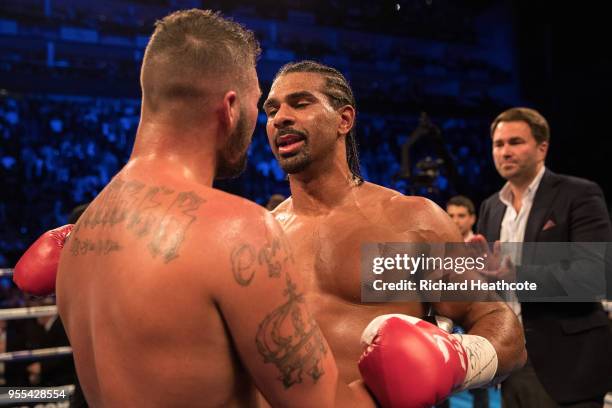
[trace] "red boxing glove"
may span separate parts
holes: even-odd
[[[415,407],[430,407],[443,401],[453,392],[472,387],[482,386],[491,381],[497,369],[497,357],[493,346],[481,336],[450,334],[423,320],[405,315],[387,315],[377,317],[368,325],[361,338],[367,347],[359,361],[359,368],[365,383],[375,396],[382,407],[410,408]]]
[[[58,265],[60,254],[65,242],[73,228],[75,224],[69,224],[46,232],[37,239],[20,258],[14,269],[13,280],[18,287],[23,291],[30,294],[42,296],[51,294],[55,292],[55,284]]]

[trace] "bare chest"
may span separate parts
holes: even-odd
[[[284,229],[293,249],[296,262],[306,286],[308,296],[330,295],[351,303],[361,303],[361,248],[364,243],[394,241],[400,239],[396,233],[387,225],[370,221],[366,219],[353,217],[328,216],[308,219],[293,218],[291,222],[284,225]]]
[[[360,378],[356,363],[361,351],[359,339],[361,333],[371,319],[379,315],[389,313],[406,313],[420,317],[423,313],[421,304],[371,303],[361,303],[361,248],[363,243],[384,242],[397,242],[410,238],[404,234],[399,234],[379,219],[371,221],[366,217],[327,217],[319,219],[301,219],[295,216],[286,222],[280,221],[293,249],[294,257],[305,286],[306,298],[309,306],[329,343],[337,362],[341,379],[347,382]]]

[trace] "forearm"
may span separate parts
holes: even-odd
[[[479,313],[474,317],[468,316],[468,321],[466,325],[469,329],[468,334],[481,336],[485,338],[492,344],[496,351],[498,359],[498,367],[496,375],[496,379],[507,376],[513,371],[521,367],[525,364],[527,356],[525,345],[525,341],[522,326],[514,313],[506,304],[500,303],[490,304],[486,311]]]

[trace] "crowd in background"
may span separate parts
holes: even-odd
[[[133,99],[109,99],[47,95],[8,95],[0,98],[0,167],[3,198],[0,202],[0,259],[3,267],[11,267],[16,256],[44,230],[66,223],[67,216],[75,206],[91,201],[128,159],[139,118],[140,102]],[[361,154],[362,173],[367,180],[408,193],[413,193],[411,181],[401,177],[401,149],[417,126],[416,114],[399,117],[363,113],[358,119],[357,132]],[[444,143],[461,180],[475,189],[483,187],[481,169],[489,166],[487,123],[483,121],[452,118],[441,118],[439,123]],[[237,180],[219,183],[221,187],[255,201],[262,205],[275,193],[289,195],[286,177],[271,153],[265,132],[266,117],[262,112],[249,153],[249,163],[246,172]],[[443,167],[433,184],[440,198],[448,197],[459,187],[451,183]],[[428,155],[435,156],[437,152],[425,140],[411,153],[415,162]],[[426,190],[415,192],[427,194]]]
[[[257,66],[262,89],[265,95],[277,70],[286,62],[307,59],[319,60],[344,72],[354,89],[358,110],[357,130],[363,174],[367,180],[407,193],[427,195],[441,204],[455,192],[471,191],[476,199],[484,198],[498,183],[490,165],[488,126],[495,113],[508,104],[516,101],[517,79],[512,74],[512,52],[497,45],[500,35],[510,35],[512,28],[508,5],[458,5],[453,2],[379,2],[365,5],[340,2],[257,2],[207,2],[204,6],[221,10],[254,31],[264,51]],[[76,0],[25,0],[3,2],[0,6],[0,169],[2,193],[0,201],[0,267],[11,267],[22,250],[44,230],[63,223],[73,206],[90,201],[128,159],[140,113],[139,68],[145,43],[156,19],[177,8],[203,7],[201,0],[162,0],[150,2],[123,0],[86,5]],[[274,193],[288,194],[288,183],[269,150],[265,133],[265,115],[261,114],[250,152],[250,162],[244,175],[236,181],[221,182],[216,186],[263,204]],[[438,173],[416,182],[419,161],[431,156],[434,162],[440,158],[440,147],[430,140],[423,140],[411,150],[411,179],[402,162],[402,147],[416,130],[422,110],[427,112],[440,131],[446,155]],[[485,29],[494,24],[499,35],[493,37]]]

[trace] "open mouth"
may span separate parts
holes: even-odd
[[[305,141],[304,136],[295,134],[287,134],[277,138],[277,145],[278,151],[280,155],[286,155],[295,153],[304,145]]]

